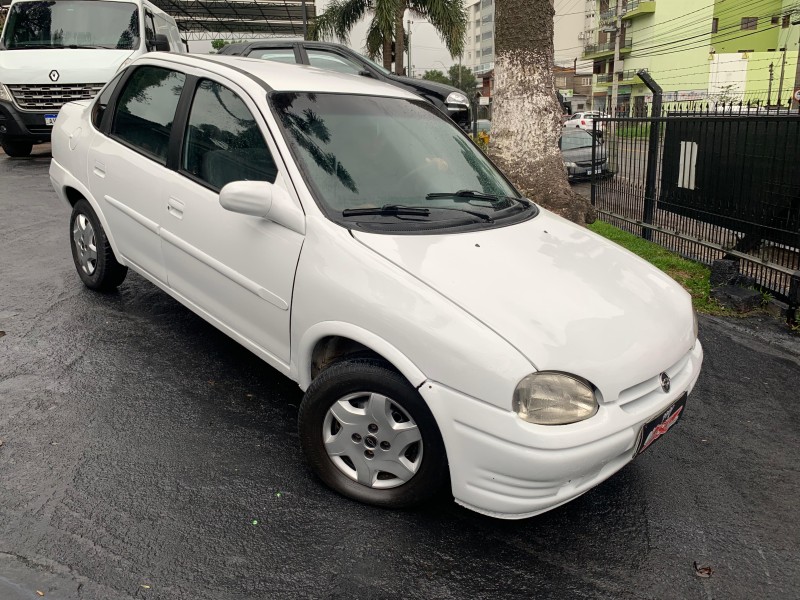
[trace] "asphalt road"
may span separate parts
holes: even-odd
[[[115,295],[103,296],[84,289],[72,267],[68,243],[68,211],[49,188],[47,154],[28,160],[0,159],[0,374],[0,600],[48,598],[106,600],[128,599],[415,598],[653,598],[676,599],[797,598],[800,587],[800,443],[800,344],[770,318],[700,319],[707,361],[684,420],[661,441],[609,481],[562,508],[523,522],[500,522],[461,509],[447,498],[415,511],[391,512],[359,505],[330,492],[310,474],[299,451],[295,423],[300,394],[298,388],[134,273]],[[708,579],[695,573],[694,563],[714,570]]]

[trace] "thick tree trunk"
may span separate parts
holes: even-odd
[[[398,75],[404,75],[404,65],[405,39],[403,18],[405,13],[405,3],[401,2],[395,15],[395,73]]]
[[[556,96],[553,73],[553,8],[549,0],[495,0],[495,54],[492,134],[489,149],[490,156],[524,194],[538,204],[576,223],[584,224],[595,220],[595,211],[588,201],[571,190],[568,182],[558,144],[562,129],[560,119],[561,109]]]
[[[383,41],[383,49],[382,51],[383,65],[387,70],[391,71],[392,67],[391,48],[392,40],[390,36],[384,34]]]

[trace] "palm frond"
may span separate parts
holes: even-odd
[[[425,17],[433,25],[452,57],[463,54],[468,21],[467,12],[461,0],[408,0],[408,8],[419,17]]]

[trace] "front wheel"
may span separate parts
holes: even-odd
[[[3,150],[9,157],[16,158],[22,158],[30,156],[34,144],[27,142],[14,142],[3,140],[0,144]]]
[[[88,201],[81,199],[74,206],[70,221],[70,242],[74,264],[81,279],[86,286],[96,291],[107,292],[116,289],[125,279],[128,269],[117,261],[102,225]]]
[[[301,444],[312,469],[323,482],[343,495],[365,503],[390,508],[401,508],[420,504],[435,495],[448,480],[447,460],[443,441],[433,416],[418,392],[399,374],[382,361],[367,359],[353,359],[337,363],[322,372],[309,387],[301,404],[298,417]]]

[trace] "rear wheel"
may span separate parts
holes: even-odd
[[[307,390],[299,411],[299,428],[302,447],[313,470],[327,485],[343,495],[365,503],[391,508],[400,508],[420,504],[435,495],[449,479],[444,445],[436,423],[425,402],[414,388],[385,362],[373,359],[352,359],[335,364],[322,372]]]
[[[127,274],[128,268],[118,263],[103,228],[91,206],[85,199],[81,199],[75,205],[72,212],[70,223],[70,242],[74,264],[81,279],[86,286],[93,290],[105,292],[114,290],[123,282]]]
[[[30,156],[34,144],[27,142],[15,142],[3,140],[0,144],[2,146],[3,150],[9,157],[16,158],[21,158]]]

